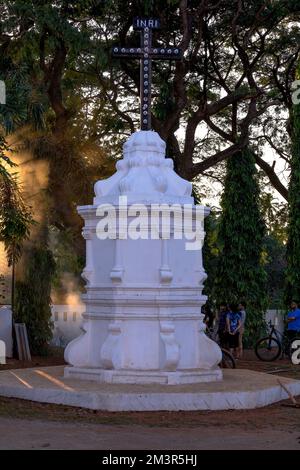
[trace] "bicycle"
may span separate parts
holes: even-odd
[[[235,369],[236,367],[236,362],[234,358],[230,352],[226,349],[221,347],[219,343],[216,338],[217,334],[215,332],[213,328],[206,328],[206,333],[208,337],[219,345],[222,353],[222,359],[219,365],[220,367],[224,368],[228,368]]]
[[[292,350],[292,344],[296,339],[300,339],[299,335],[292,339],[287,336],[286,332],[282,333],[276,329],[274,324],[270,321],[268,322],[269,332],[268,336],[259,339],[256,344],[254,349],[256,355],[260,360],[265,362],[270,361],[274,361],[280,357],[283,358],[285,355],[291,358]]]

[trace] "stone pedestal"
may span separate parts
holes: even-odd
[[[86,280],[86,293],[82,298],[86,306],[83,324],[84,333],[69,344],[65,351],[65,359],[71,365],[65,368],[65,376],[101,382],[143,384],[153,383],[170,384],[197,383],[222,379],[222,373],[218,366],[221,359],[221,351],[217,344],[206,337],[201,308],[207,298],[201,294],[206,275],[203,269],[201,245],[198,250],[192,237],[198,220],[197,238],[204,237],[203,227],[204,217],[209,212],[205,207],[199,207],[197,212],[191,196],[191,184],[178,176],[173,170],[173,161],[165,158],[165,144],[154,131],[140,131],[133,134],[124,145],[124,159],[117,163],[117,172],[108,180],[96,182],[94,204],[77,208],[85,223],[83,234],[86,240],[86,265],[83,275]],[[157,212],[163,212],[162,217],[156,217]],[[105,224],[110,236],[103,231]],[[199,213],[202,217],[199,226]]]

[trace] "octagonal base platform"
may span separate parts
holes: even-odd
[[[64,366],[56,366],[54,367],[10,370],[0,371],[0,396],[12,397],[46,403],[61,404],[98,410],[115,411],[150,411],[209,410],[244,409],[251,409],[264,406],[288,398],[287,394],[278,383],[278,376],[247,370],[223,370],[223,381],[184,385],[160,385],[156,384],[146,385],[112,384],[102,384],[92,381],[81,381],[68,378],[64,378]],[[287,378],[280,377],[281,381],[293,395],[300,395],[300,381]]]

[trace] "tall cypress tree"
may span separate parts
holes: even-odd
[[[288,231],[287,254],[286,286],[285,293],[285,300],[287,303],[294,299],[300,301],[300,104],[294,104],[291,113],[291,137],[292,141],[291,162],[291,171],[289,185],[289,214]],[[299,67],[298,75],[300,76],[300,65]]]
[[[16,282],[15,322],[26,323],[31,352],[35,355],[48,355],[48,343],[52,337],[51,307],[50,309],[51,300],[50,296],[51,290],[51,282],[53,279],[55,271],[55,262],[52,253],[44,242],[30,247],[26,257],[29,260],[23,268],[23,279]]]
[[[247,321],[245,334],[252,342],[259,334],[264,323],[263,315],[267,305],[267,299],[265,286],[266,280],[266,275],[263,265],[263,243],[265,228],[259,207],[259,189],[256,177],[256,170],[254,157],[250,149],[246,148],[228,160],[224,190],[221,202],[222,212],[219,228],[218,241],[220,251],[219,255],[213,295],[216,301],[238,302],[242,300],[247,301]]]

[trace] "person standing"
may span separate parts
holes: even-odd
[[[201,309],[201,313],[204,314],[204,318],[203,320],[205,324],[206,324],[208,329],[210,329],[213,327],[213,323],[214,317],[213,313],[208,302],[205,302],[207,303],[203,305]]]
[[[226,302],[222,302],[219,306],[218,321],[218,327],[217,332],[219,339],[220,346],[225,349],[229,348],[228,347],[228,336],[226,328],[226,317],[227,319],[228,308]]]
[[[300,310],[298,307],[298,302],[294,301],[292,301],[290,306],[291,310],[288,312],[287,319],[288,324],[287,331],[288,336],[290,340],[294,339],[297,335],[297,333],[300,333]]]
[[[236,359],[240,358],[239,357],[239,331],[241,327],[241,316],[239,312],[238,313],[238,308],[236,304],[231,304],[229,308],[229,312],[227,313],[226,320],[226,326],[228,337],[228,341],[231,354],[234,354]]]
[[[241,359],[243,355],[243,335],[245,330],[246,314],[246,304],[243,300],[243,302],[240,302],[238,306],[238,310],[241,316],[241,326],[239,332],[239,358]]]

